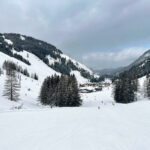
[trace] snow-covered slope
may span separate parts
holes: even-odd
[[[150,74],[150,66],[149,68],[150,64],[150,50],[147,51],[136,60],[131,64],[129,66],[125,67],[124,67],[118,72],[116,72],[117,75],[121,73],[123,74],[124,73],[129,74],[134,76],[135,75],[139,78],[144,76],[148,74],[149,72]]]
[[[6,77],[5,71],[3,72],[5,73],[0,76],[0,82],[1,86],[0,91],[0,110],[5,110],[17,108],[19,106],[21,106],[23,108],[32,108],[39,107],[38,105],[38,101],[37,101],[41,85],[43,81],[46,76],[50,76],[56,74],[60,74],[50,68],[38,58],[32,54],[30,53],[28,53],[28,59],[31,63],[31,65],[30,66],[22,62],[1,52],[0,53],[0,68],[2,68],[3,63],[5,60],[9,60],[21,66],[22,66],[23,69],[27,69],[28,70],[30,74],[35,73],[38,75],[39,79],[38,81],[33,79],[29,77],[27,77],[22,74],[18,73],[19,74],[21,75],[21,86],[20,97],[20,101],[16,102],[13,102],[6,99],[8,98],[3,97],[4,84]],[[24,51],[19,53],[22,55],[26,57],[27,56],[27,52]]]
[[[12,61],[17,64],[21,66],[22,66],[23,69],[27,69],[28,70],[30,74],[35,73],[37,73],[38,77],[39,75],[39,80],[42,81],[43,81],[44,78],[48,76],[54,75],[55,74],[59,74],[57,75],[61,74],[57,72],[56,71],[49,67],[44,63],[36,56],[28,52],[24,51],[19,52],[15,51],[12,52],[15,53],[19,54],[28,60],[30,60],[28,61],[32,64],[30,65],[28,65],[23,62],[18,60],[15,58],[9,56],[1,52],[0,53],[0,66],[2,69],[2,66],[5,60],[7,61],[8,60]]]
[[[98,150],[149,150],[150,124],[150,104],[147,100],[126,105],[119,104],[106,107],[98,108],[57,108],[41,110],[37,111],[33,110],[25,111],[8,112],[0,113],[0,150],[30,150],[28,149],[36,150]]]
[[[76,67],[80,69],[83,69],[87,71],[92,75],[93,73],[89,68],[84,65],[80,63],[68,56],[64,54],[61,54],[61,57],[66,59],[67,61],[71,60],[73,63],[73,65],[74,63]]]
[[[134,62],[130,65],[130,67],[135,66],[145,61],[150,58],[150,50],[147,51]]]
[[[95,77],[94,76],[93,72],[84,65],[80,63],[68,56],[62,53],[62,51],[61,51],[54,46],[45,42],[23,35],[18,34],[14,34],[10,33],[12,34],[0,34],[0,51],[10,56],[22,61],[23,62],[29,65],[32,63],[33,66],[34,64],[34,68],[38,71],[39,70],[35,68],[35,64],[38,66],[34,60],[27,57],[27,53],[32,53],[32,56],[37,59],[37,58],[44,62],[50,68],[56,71],[57,72],[68,75],[72,73],[73,71],[78,72],[78,76],[79,75],[86,79],[86,82],[91,79]],[[46,70],[46,68],[43,68],[43,70]]]
[[[30,75],[30,77],[24,76],[23,74],[19,73],[18,73],[21,77],[21,84],[20,99],[18,102],[14,102],[7,100],[7,98],[3,96],[4,86],[4,85],[6,78],[6,73],[3,69],[4,73],[0,77],[0,82],[1,86],[0,91],[0,111],[9,110],[20,108],[25,109],[25,108],[29,109],[38,108],[44,107],[39,104],[38,99],[40,89],[44,79],[48,76],[51,76],[57,74],[57,75],[61,75],[60,71],[55,71],[52,67],[48,66],[55,63],[56,62],[61,63],[61,58],[63,58],[67,61],[65,63],[71,62],[76,66],[74,70],[71,70],[70,74],[74,74],[76,77],[79,84],[83,84],[89,82],[89,79],[83,77],[80,71],[87,70],[92,76],[92,72],[85,66],[79,63],[78,62],[62,53],[54,47],[48,44],[41,41],[38,41],[29,37],[19,35],[10,34],[7,35],[0,35],[0,47],[0,68],[2,69],[4,61],[12,61],[17,64],[17,65],[22,67],[23,71],[26,68]],[[49,59],[49,63],[49,65],[47,64],[38,56],[39,53],[34,52],[34,45],[38,48],[36,44],[37,41],[40,45],[44,44],[43,45],[42,47],[46,48],[50,54],[46,53],[45,57]],[[32,73],[33,74],[37,74],[39,80],[35,80],[31,78]],[[23,45],[22,47],[18,47],[22,49],[21,50],[17,48],[18,44],[18,37],[22,42],[19,46]],[[23,49],[21,48],[25,46],[23,44],[27,45],[26,46],[25,48],[31,47],[32,51]],[[55,49],[52,55],[51,50]],[[53,54],[57,54],[54,57]],[[50,50],[48,49],[52,47]],[[64,64],[63,67],[65,67]],[[18,56],[16,57],[13,56]],[[18,58],[19,55],[19,60]],[[30,62],[28,63],[25,62]],[[77,70],[75,69],[78,68]]]
[[[13,57],[11,57],[1,52],[0,53],[0,67],[1,69],[5,60],[9,60],[12,61],[20,66],[24,69],[27,69],[30,74],[30,75],[35,73],[37,74],[39,79],[37,80],[35,80],[29,77],[22,75],[24,74],[18,73],[21,77],[21,83],[20,100],[17,102],[12,102],[8,100],[6,99],[8,98],[3,97],[4,84],[6,77],[5,71],[3,72],[5,73],[0,76],[0,82],[1,86],[0,91],[0,111],[3,110],[7,110],[16,108],[21,106],[23,108],[36,108],[43,107],[37,102],[41,86],[43,81],[47,76],[51,76],[56,74],[59,75],[61,74],[57,72],[56,71],[49,67],[42,61],[36,56],[26,51],[17,52],[14,50],[13,49],[13,53],[16,53],[22,56],[29,61],[31,65],[28,65],[21,61],[20,61]],[[82,77],[78,71],[75,71],[71,73],[76,75],[75,76],[77,77],[79,84],[88,82],[88,80]]]

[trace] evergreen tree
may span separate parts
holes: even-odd
[[[1,75],[2,73],[3,75],[3,72],[1,68],[0,69],[0,77]]]
[[[77,81],[74,75],[73,76],[69,76],[63,75],[60,77],[56,75],[55,76],[49,77],[48,77],[45,79],[41,88],[40,96],[39,97],[42,104],[44,104],[52,106],[66,107],[69,106],[80,106],[82,102],[81,98],[80,98],[78,86]]]
[[[35,78],[33,79],[38,80],[38,76],[35,72],[34,77]]]
[[[39,99],[41,103],[45,105],[48,104],[48,97],[49,87],[49,83],[50,77],[47,77],[44,81],[41,88]]]
[[[150,75],[147,75],[146,80],[146,94],[149,99],[150,97]]]
[[[68,85],[68,77],[64,75],[62,75],[59,82],[58,87],[58,91],[57,96],[60,98],[56,100],[59,102],[57,102],[58,106],[63,107],[63,106],[67,106],[68,100],[68,93],[67,89]]]
[[[59,80],[59,76],[55,75],[50,78],[49,79],[48,83],[49,81],[49,88],[48,97],[48,101],[49,105],[53,106],[57,105],[56,104],[58,93],[56,93],[56,89],[58,89],[57,86],[58,88]]]
[[[147,81],[148,83],[147,76],[145,80],[144,79],[143,88],[141,90],[141,95],[142,93],[145,99],[147,96],[147,85],[148,85]]]
[[[72,101],[71,106],[80,106],[82,103],[82,101],[79,94],[79,90],[77,81],[75,76],[73,74],[71,77],[71,88],[72,86],[70,94],[71,92],[72,94]]]
[[[115,82],[114,93],[114,98],[116,102],[121,103],[128,103],[132,102],[136,100],[136,96],[135,94],[137,91],[137,84],[135,84],[135,81],[130,79],[128,76],[123,76]]]
[[[122,89],[123,91],[122,86],[122,81],[119,79],[118,78],[115,82],[114,89],[114,98],[116,102],[121,102],[122,100],[122,91],[123,93]]]
[[[28,77],[30,76],[28,70],[26,69],[24,69],[23,74]]]

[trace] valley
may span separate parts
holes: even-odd
[[[130,75],[137,75],[138,89],[136,93],[136,101],[127,104],[117,103],[114,98],[114,94],[115,84],[109,78],[105,78],[104,81],[91,82],[91,80],[98,80],[99,76],[95,74],[85,66],[59,51],[54,47],[54,53],[46,54],[42,60],[40,55],[32,51],[23,49],[21,50],[17,49],[18,45],[15,44],[16,41],[11,41],[14,37],[17,38],[19,37],[22,43],[20,46],[26,47],[28,44],[24,43],[25,39],[30,37],[19,35],[6,34],[7,38],[3,36],[1,40],[6,48],[10,48],[5,53],[0,49],[0,70],[1,68],[0,80],[0,149],[5,150],[26,150],[32,148],[32,150],[38,150],[42,149],[46,150],[50,149],[63,150],[74,150],[78,149],[95,150],[103,149],[112,150],[118,150],[122,149],[127,150],[142,150],[140,149],[149,150],[150,125],[149,116],[150,118],[149,107],[150,107],[149,98],[145,94],[145,83],[147,80],[146,74],[149,70],[143,70],[148,67],[149,58],[147,54],[148,52],[144,54],[136,64],[132,65],[129,70],[125,71]],[[47,105],[42,105],[39,100],[40,91],[44,80],[47,76],[53,76],[55,75],[60,76],[65,73],[70,75],[75,74],[79,88],[79,93],[83,104],[79,107],[59,107]],[[22,68],[17,72],[17,76],[20,81],[19,101],[12,101],[3,95],[7,76],[7,71],[4,67],[4,61],[10,61],[16,64],[18,68]],[[62,73],[61,68],[62,68],[67,71]],[[23,73],[25,69],[29,73],[27,74]],[[38,75],[36,79],[33,76],[34,74]],[[58,65],[52,67],[53,63]],[[31,42],[30,44],[31,49],[33,49]],[[9,50],[12,54],[7,54]],[[47,57],[48,62],[44,60]],[[11,39],[7,39],[10,35]],[[118,76],[115,80],[119,80]]]

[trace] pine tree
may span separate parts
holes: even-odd
[[[114,94],[114,98],[116,102],[121,102],[122,100],[122,91],[123,93],[122,89],[123,91],[122,87],[122,83],[121,79],[117,79],[115,82],[114,87],[114,92],[113,90]]]
[[[61,107],[66,106],[67,106],[68,100],[68,93],[67,89],[68,85],[68,77],[64,75],[62,75],[59,82],[58,86],[58,90],[57,97],[59,97],[57,104],[57,105]]]
[[[60,77],[56,75],[55,76],[49,77],[46,78],[43,83],[41,89],[39,98],[41,103],[46,105],[55,106],[63,107],[72,106],[80,106],[82,102],[81,98],[80,98],[78,86],[77,81],[75,77],[76,76],[69,76],[63,75]]]
[[[30,75],[27,69],[24,69],[23,74],[28,77],[30,76]]]
[[[48,104],[48,97],[49,87],[49,83],[50,77],[47,77],[44,81],[41,88],[39,99],[41,103],[45,105]]]
[[[137,90],[137,84],[135,84],[135,81],[130,79],[128,76],[123,76],[115,82],[114,93],[114,98],[116,102],[121,103],[128,103],[132,102],[136,100],[136,96],[135,93]]]
[[[19,95],[20,97],[19,93],[20,89],[20,85],[17,79],[16,72],[14,70],[10,69],[9,70],[9,74],[7,74],[7,78],[5,82],[5,87],[3,96],[6,96],[9,100],[14,101],[20,100],[19,99]]]
[[[58,91],[56,90],[58,90],[59,76],[55,75],[51,77],[50,76],[48,83],[49,81],[49,86],[48,97],[48,101],[49,105],[53,106],[57,104],[56,103],[58,96]]]
[[[38,76],[35,72],[34,77],[35,78],[33,79],[38,80]]]
[[[68,93],[68,97],[67,106],[72,106],[73,100],[74,102],[73,93],[73,86],[71,80],[69,80],[69,84],[67,89]]]
[[[0,77],[1,75],[2,73],[3,75],[3,72],[1,68],[0,69]]]
[[[149,99],[150,97],[150,75],[147,75],[146,80],[146,94]]]
[[[71,104],[71,106],[80,106],[82,103],[82,101],[79,94],[79,90],[77,81],[75,76],[73,75],[71,76],[71,80],[72,90],[71,88],[72,92],[71,91],[72,95],[72,100],[73,100]]]

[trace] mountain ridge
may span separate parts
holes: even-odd
[[[30,65],[30,62],[18,53],[21,52],[26,51],[31,53],[38,57],[40,59],[51,68],[57,72],[68,75],[72,73],[74,71],[78,71],[81,75],[83,77],[90,80],[90,79],[94,78],[94,73],[84,65],[75,60],[68,56],[64,54],[63,53],[63,52],[55,47],[55,46],[41,40],[36,39],[32,37],[15,33],[3,33],[5,34],[0,33],[0,51],[10,56],[22,61],[28,65]],[[13,52],[14,50],[15,52],[15,53]]]
[[[143,53],[143,54],[132,63],[129,65],[123,68],[124,69],[120,74],[120,75],[127,74],[130,76],[136,77],[135,76],[138,78],[142,77],[146,75],[150,74],[150,50],[147,50],[147,51]]]

